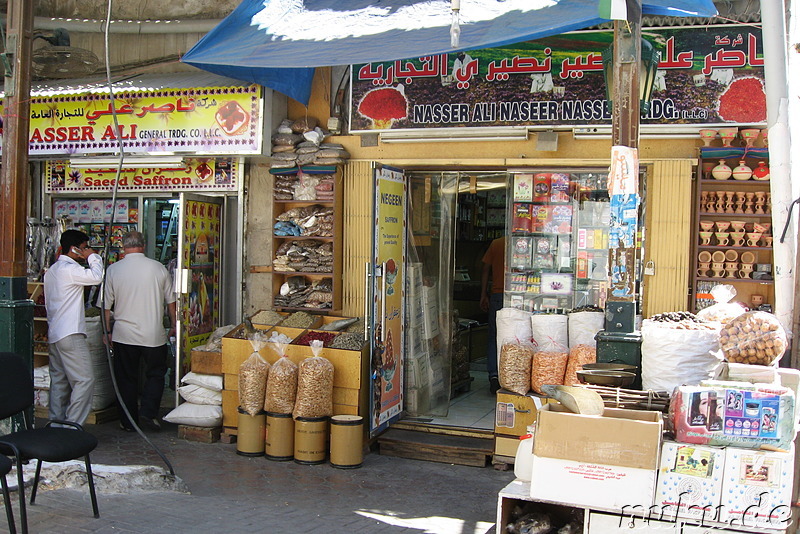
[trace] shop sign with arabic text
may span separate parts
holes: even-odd
[[[611,109],[606,97],[601,52],[612,44],[613,31],[582,31],[488,49],[352,66],[351,132],[415,128],[489,126],[567,126],[611,124]],[[649,113],[641,118],[642,124],[763,124],[766,120],[761,27],[723,25],[719,26],[684,28],[644,28],[643,35],[660,54],[661,60],[657,74]]]
[[[53,155],[106,154],[118,152],[118,144],[121,139],[125,152],[133,153],[189,152],[203,154],[253,154],[261,152],[261,86],[253,85],[248,87],[215,87],[115,93],[114,110],[108,95],[96,94],[38,96],[31,99],[29,150],[30,156]],[[116,115],[118,127],[114,126],[114,111]]]
[[[236,191],[241,180],[242,165],[241,158],[219,158],[185,158],[182,164],[148,168],[122,168],[119,179],[118,192],[213,191]],[[68,161],[48,161],[46,167],[46,192],[52,194],[96,192],[108,193],[114,187],[117,173],[115,168],[77,169],[71,168]]]

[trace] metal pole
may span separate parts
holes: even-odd
[[[28,168],[28,148],[30,105],[30,66],[32,46],[33,14],[33,2],[26,0],[9,0],[4,61],[5,67],[5,93],[3,117],[3,139],[2,168],[0,172],[0,351],[14,352],[23,356],[28,362],[32,362],[33,328],[33,304],[27,297],[27,264],[25,252],[26,228],[30,182]]]

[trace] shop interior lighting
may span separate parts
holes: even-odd
[[[183,158],[179,156],[130,156],[124,158],[121,168],[146,168],[167,167],[184,166]],[[119,157],[85,157],[81,158],[74,158],[70,160],[69,167],[76,169],[117,168],[119,166]]]
[[[441,142],[488,141],[524,141],[528,139],[528,127],[517,127],[495,128],[488,128],[433,129],[403,130],[384,132],[379,135],[382,143],[418,143]]]

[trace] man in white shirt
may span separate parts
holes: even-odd
[[[123,236],[124,258],[108,268],[105,285],[103,306],[107,324],[111,325],[112,310],[114,319],[111,337],[114,349],[114,371],[122,398],[133,420],[150,430],[156,431],[160,430],[159,411],[168,359],[167,334],[163,324],[164,308],[166,303],[171,326],[170,335],[174,335],[176,320],[175,295],[170,274],[162,264],[144,256],[144,238],[140,232],[133,231]],[[138,393],[139,365],[144,361],[145,377],[140,400]],[[133,426],[121,409],[121,427],[128,432]]]
[[[57,260],[47,271],[44,277],[44,291],[48,322],[50,388],[49,395],[49,418],[83,424],[90,413],[94,386],[94,379],[89,349],[86,340],[84,304],[84,287],[101,283],[103,274],[103,263],[101,257],[88,247],[88,236],[79,230],[67,230],[60,236],[61,254]],[[89,269],[79,264],[76,260],[87,260]]]

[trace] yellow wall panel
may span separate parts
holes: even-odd
[[[370,261],[372,232],[375,225],[372,219],[373,189],[373,166],[371,162],[359,161],[350,161],[344,167],[344,215],[343,228],[344,238],[343,263],[343,286],[342,313],[346,316],[363,317],[366,296],[365,281],[366,263]]]
[[[660,313],[687,309],[689,277],[693,183],[692,160],[657,160],[652,165],[648,173],[646,204],[645,262],[653,261],[656,275],[644,275],[644,305],[643,316],[648,317]]]

